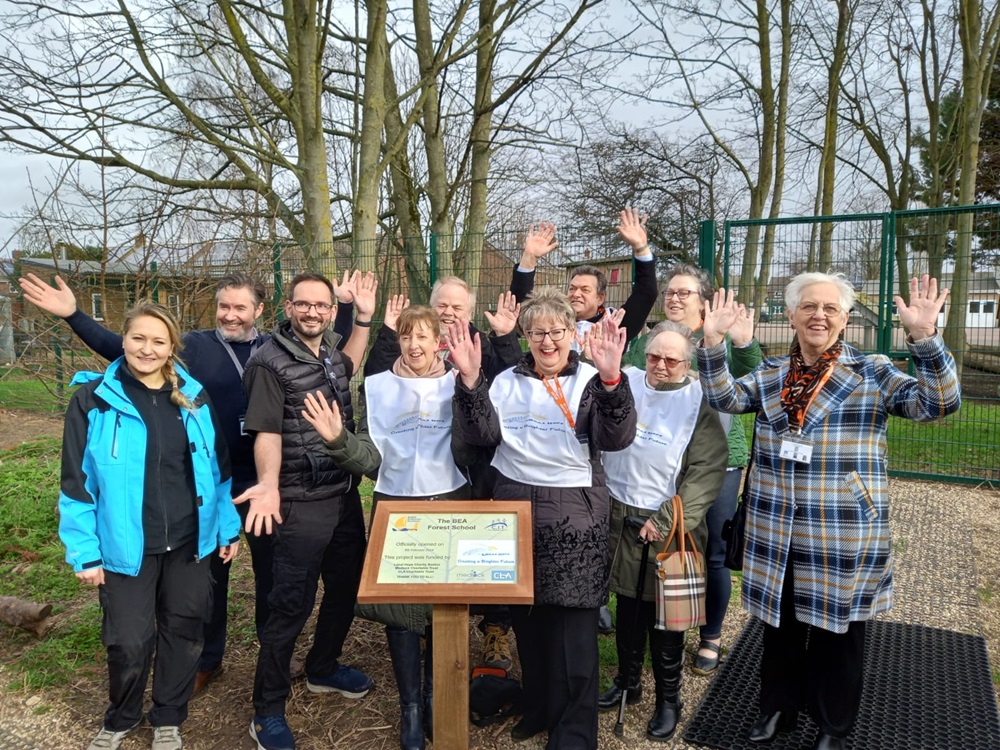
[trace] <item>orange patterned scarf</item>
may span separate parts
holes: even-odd
[[[833,367],[842,351],[842,343],[838,340],[828,349],[822,353],[817,361],[810,366],[806,364],[798,341],[793,344],[790,354],[790,368],[783,385],[781,395],[781,404],[789,419],[790,426],[801,428],[803,426],[807,409],[832,373]]]

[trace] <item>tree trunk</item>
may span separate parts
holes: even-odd
[[[44,635],[51,628],[52,624],[50,617],[52,605],[48,604],[43,605],[9,596],[0,596],[0,621],[31,632],[40,637]]]

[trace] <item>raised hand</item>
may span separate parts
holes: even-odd
[[[336,303],[353,303],[354,299],[355,287],[357,280],[360,276],[360,271],[355,270],[352,275],[351,270],[345,269],[343,275],[342,281],[338,284],[335,276],[331,279],[334,289]]]
[[[739,304],[736,317],[729,331],[730,337],[734,346],[742,348],[750,344],[753,338],[754,332],[754,326],[753,315],[749,309],[743,304]]]
[[[378,282],[373,272],[362,274],[356,270],[353,286],[354,290],[354,303],[356,310],[356,316],[365,322],[370,321],[375,311]]]
[[[410,300],[403,294],[391,295],[387,301],[383,324],[391,330],[395,330],[397,321],[400,314],[403,310],[410,306]]]
[[[478,381],[480,373],[482,360],[482,351],[479,333],[470,338],[468,325],[454,323],[448,327],[446,340],[451,356],[451,360],[458,370],[466,387],[473,388]]]
[[[514,330],[520,310],[520,305],[513,294],[508,291],[499,295],[496,315],[485,310],[485,316],[496,336],[504,336]]]
[[[559,243],[555,240],[556,226],[550,222],[543,222],[536,225],[530,225],[527,230],[520,266],[526,269],[534,269],[539,259],[546,255],[557,247]]]
[[[625,348],[627,332],[625,328],[619,328],[610,316],[604,316],[600,322],[591,327],[589,334],[589,345],[591,358],[600,375],[602,381],[617,381],[621,375],[620,364],[621,358]],[[609,387],[615,388],[617,384]]]
[[[910,279],[910,301],[908,306],[898,294],[894,298],[900,320],[912,338],[918,340],[932,336],[936,331],[937,318],[944,305],[949,293],[949,289],[943,289],[938,294],[938,281],[925,273],[922,277],[914,277]]]
[[[716,346],[724,340],[725,335],[734,325],[739,314],[739,306],[735,300],[735,292],[719,288],[712,299],[706,303],[702,332],[705,346],[710,347]]]
[[[304,400],[305,408],[302,413],[303,418],[312,425],[323,440],[328,443],[338,438],[343,432],[343,421],[339,406],[335,401],[331,408],[322,392],[318,391],[314,394],[307,392]]]
[[[77,303],[74,293],[60,276],[55,276],[56,289],[40,279],[34,274],[28,273],[17,281],[22,290],[27,301],[44,311],[63,318],[71,316],[77,309]]]
[[[649,216],[645,214],[640,215],[636,209],[630,207],[621,211],[620,220],[617,230],[622,239],[628,243],[637,255],[649,254],[647,234],[645,227]]]

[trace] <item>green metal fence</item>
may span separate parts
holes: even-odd
[[[1000,480],[997,449],[1000,438],[1000,292],[997,250],[1000,246],[1000,205],[942,210],[752,221],[702,222],[699,247],[685,253],[653,246],[661,274],[676,259],[694,260],[713,271],[719,284],[740,289],[740,299],[752,304],[759,319],[758,336],[771,353],[785,353],[791,340],[781,293],[789,277],[803,270],[834,269],[847,273],[858,286],[858,304],[847,327],[847,340],[864,351],[887,353],[904,370],[910,366],[892,301],[899,279],[897,256],[905,258],[912,273],[935,266],[928,257],[942,257],[944,282],[948,285],[962,215],[971,215],[974,269],[967,308],[966,344],[954,350],[962,363],[963,408],[958,414],[929,426],[893,419],[890,430],[890,464],[894,474],[966,482]],[[388,294],[405,293],[415,302],[426,302],[434,280],[456,271],[477,290],[476,324],[486,329],[483,311],[495,307],[498,294],[506,290],[523,244],[523,230],[493,232],[481,237],[442,236],[383,239],[359,248],[347,240],[304,252],[301,247],[258,243],[233,244],[192,253],[183,248],[155,248],[156,255],[137,259],[134,253],[98,268],[81,261],[21,260],[3,271],[13,278],[28,269],[49,280],[58,271],[77,293],[79,307],[92,314],[98,305],[108,327],[116,328],[126,307],[144,296],[154,296],[176,311],[186,330],[214,326],[214,281],[225,273],[240,269],[264,279],[270,296],[261,327],[267,330],[279,315],[283,286],[312,259],[312,269],[337,277],[360,257],[373,258],[383,303]],[[75,370],[100,368],[103,364],[72,336],[64,322],[33,309],[14,294],[5,326],[13,329],[13,356],[0,355],[0,378],[0,407],[60,412],[65,408],[68,382]],[[608,304],[619,305],[631,292],[631,254],[610,223],[604,229],[559,228],[559,247],[539,264],[536,284],[565,285],[570,268],[588,262],[603,269],[609,278]],[[758,262],[744,265],[749,248]],[[655,309],[651,319],[662,318],[662,310]]]
[[[863,351],[889,355],[902,370],[912,369],[892,297],[900,292],[900,258],[911,275],[933,272],[947,288],[953,285],[956,254],[964,245],[972,255],[973,272],[968,280],[968,298],[964,305],[964,335],[952,351],[962,367],[963,406],[958,414],[928,425],[891,417],[889,437],[889,463],[893,475],[973,483],[1000,480],[997,450],[1000,445],[1000,283],[1000,204],[876,214],[727,222],[720,228],[710,221],[702,226],[700,256],[704,266],[713,268],[721,284],[739,290],[740,299],[752,305],[758,318],[757,334],[768,353],[782,354],[789,349],[792,334],[785,313],[782,290],[791,276],[806,270],[840,271],[852,278],[859,296],[845,333],[846,340]],[[968,234],[968,244],[960,242],[962,230]],[[939,328],[945,330],[946,314],[939,321]],[[747,257],[758,259],[756,263],[744,262]]]

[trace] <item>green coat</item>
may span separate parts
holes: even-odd
[[[754,337],[746,347],[735,348],[727,334],[726,338],[727,352],[727,363],[735,379],[754,371],[763,359],[759,342]],[[729,447],[728,467],[745,467],[748,462],[748,446],[744,427],[741,420],[733,418],[727,438]],[[631,365],[645,370],[645,349],[649,334],[644,334],[633,341],[622,358],[622,366]],[[691,338],[693,346],[691,371],[697,372],[697,361],[695,351],[702,341],[695,331]]]
[[[725,474],[727,453],[718,449],[725,436],[718,414],[703,400],[692,436],[682,460],[677,490],[683,501],[685,529],[691,533],[698,549],[704,553],[708,535],[707,527],[704,521],[706,513],[720,492]],[[655,513],[626,505],[618,499],[612,497],[610,538],[611,572],[609,589],[617,594],[634,598],[641,559],[642,545],[635,542],[637,529],[624,529],[624,517],[628,515],[651,517],[665,539],[672,525],[672,506],[669,497]],[[643,593],[643,600],[654,601],[655,555],[663,549],[663,543],[652,543]],[[682,384],[664,384],[659,388],[680,388]]]

